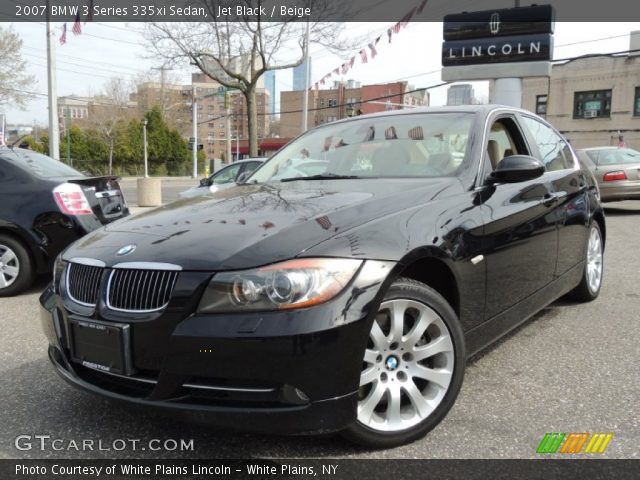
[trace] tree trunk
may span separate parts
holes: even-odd
[[[111,138],[109,144],[109,175],[112,175],[113,157],[114,143],[113,138]]]
[[[247,106],[248,131],[249,141],[249,156],[253,158],[258,156],[258,139],[257,116],[257,112],[255,94],[255,84],[252,84],[244,94]]]

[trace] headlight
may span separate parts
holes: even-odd
[[[363,261],[351,259],[306,258],[292,260],[251,270],[218,273],[211,280],[199,304],[198,311],[207,313],[218,312],[231,312],[251,310],[273,310],[309,307],[328,301],[342,291],[351,280]]]
[[[62,256],[61,254],[57,256],[54,262],[53,271],[53,285],[54,293],[59,293],[59,285],[62,275],[64,268],[64,263],[62,260]]]

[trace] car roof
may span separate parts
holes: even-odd
[[[256,157],[252,158],[243,159],[230,163],[229,165],[245,163],[250,162],[254,162],[258,161],[260,162],[264,162],[268,159],[265,157]]]
[[[578,149],[577,151],[586,151],[607,150],[617,150],[620,148],[616,146],[602,146],[600,147],[591,147]]]
[[[475,114],[479,113],[485,116],[489,115],[492,111],[505,109],[513,112],[522,113],[530,115],[535,115],[533,112],[519,108],[506,105],[494,104],[481,104],[477,105],[467,105],[428,107],[420,107],[395,110],[379,112],[342,119],[331,123],[333,125],[340,123],[348,122],[363,118],[393,116],[399,116],[426,113],[471,113]]]

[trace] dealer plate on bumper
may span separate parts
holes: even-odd
[[[69,330],[71,357],[73,361],[81,364],[86,367],[101,371],[126,375],[133,375],[133,371],[131,358],[130,335],[130,328],[128,324],[81,319],[70,317],[69,322]]]

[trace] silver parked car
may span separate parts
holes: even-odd
[[[629,148],[607,147],[595,147],[576,151],[583,164],[591,170],[598,183],[602,201],[616,201],[632,199],[640,199],[640,152]]]
[[[266,158],[258,157],[260,158],[251,158],[237,161],[221,169],[207,177],[201,180],[199,185],[191,188],[179,194],[179,198],[190,198],[218,191],[235,185],[241,175],[246,178],[261,165],[266,161]]]

